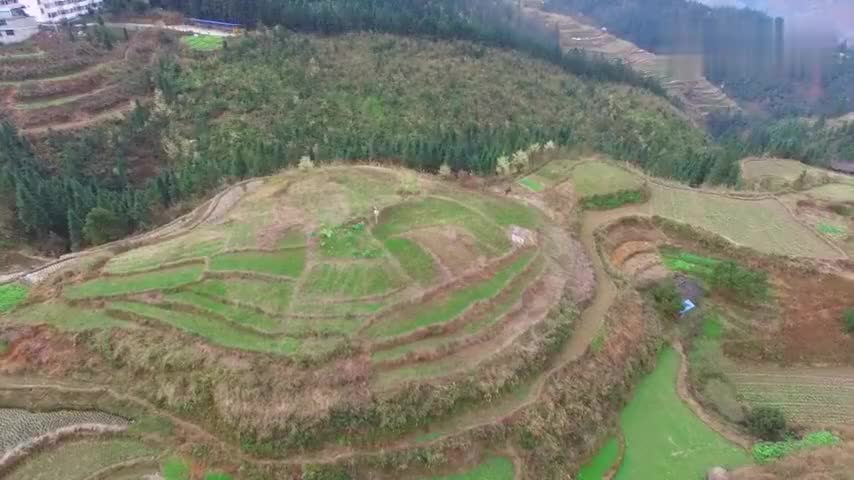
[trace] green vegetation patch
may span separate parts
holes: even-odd
[[[135,328],[136,326],[132,323],[116,319],[108,315],[102,310],[87,308],[79,308],[70,306],[63,303],[55,302],[51,303],[43,303],[26,307],[15,312],[12,317],[12,322],[31,325],[50,325],[64,331],[82,331],[96,329],[123,328]]]
[[[220,279],[208,279],[189,287],[194,292],[257,307],[272,315],[280,315],[287,311],[292,299],[293,291],[293,282],[275,281],[267,281],[248,279],[234,279],[226,280]]]
[[[235,323],[264,332],[273,333],[281,329],[281,323],[271,318],[252,309],[224,303],[193,292],[176,292],[178,293],[169,294],[164,298],[168,301],[188,305],[222,316]]]
[[[214,271],[241,271],[291,277],[295,278],[300,276],[305,266],[305,260],[306,254],[305,249],[292,249],[276,252],[244,252],[224,254],[211,258],[209,267]]]
[[[513,464],[509,459],[504,457],[492,456],[473,469],[460,473],[448,475],[428,477],[423,477],[419,480],[514,480],[514,468]]]
[[[579,196],[583,198],[595,196],[614,194],[627,191],[639,191],[643,185],[643,181],[640,177],[621,168],[602,162],[592,161],[578,164],[571,172],[570,178]]]
[[[593,459],[578,472],[577,480],[600,480],[615,467],[619,460],[620,446],[617,438],[609,438],[605,444]]]
[[[113,276],[101,277],[84,283],[72,285],[65,289],[64,294],[67,299],[80,299],[126,295],[151,291],[172,289],[198,281],[204,269],[203,265],[189,265],[182,267],[118,277]]]
[[[161,470],[165,480],[189,480],[191,471],[189,464],[179,457],[172,456],[163,462]]]
[[[429,254],[415,242],[409,239],[401,237],[394,237],[385,241],[385,247],[397,260],[408,276],[421,285],[427,285],[436,275],[437,271],[435,263],[431,255]]]
[[[372,356],[373,361],[389,361],[404,357],[411,352],[423,350],[433,350],[482,331],[499,322],[521,299],[525,291],[530,285],[543,271],[544,263],[542,256],[533,261],[538,264],[516,276],[510,283],[481,313],[478,317],[469,322],[458,332],[441,336],[432,337],[398,346],[390,349],[375,352]]]
[[[415,306],[400,313],[391,318],[377,323],[368,330],[369,334],[376,337],[385,337],[403,334],[424,327],[448,322],[462,313],[475,302],[488,299],[495,296],[517,275],[525,269],[536,253],[532,251],[524,251],[513,262],[495,273],[491,278],[468,285],[437,300]]]
[[[817,231],[823,234],[833,236],[843,236],[847,234],[847,230],[846,228],[822,222],[817,225]]]
[[[26,299],[28,292],[27,286],[17,283],[8,283],[10,284],[0,285],[0,314],[5,313],[12,310],[19,304]]]
[[[6,478],[10,480],[56,480],[60,471],[62,480],[81,480],[88,479],[93,474],[109,466],[139,458],[152,457],[158,454],[158,450],[138,441],[125,439],[114,439],[112,440],[87,440],[62,443],[55,447],[41,451],[12,471]]]
[[[211,342],[225,347],[251,351],[284,354],[293,354],[300,348],[301,342],[297,339],[289,337],[269,337],[239,329],[227,322],[217,321],[212,318],[174,311],[147,304],[128,302],[116,302],[110,304],[109,308],[138,315],[165,323],[185,332],[205,338]]]
[[[316,232],[316,236],[319,238],[320,250],[325,256],[334,257],[357,258],[377,258],[383,256],[384,252],[380,246],[368,231],[364,222],[359,222],[354,224],[335,227],[325,227]]]
[[[223,48],[223,40],[221,37],[210,35],[193,35],[191,36],[186,36],[181,38],[181,42],[192,50],[201,51],[215,51]]]
[[[678,396],[675,386],[679,364],[678,354],[671,348],[666,348],[659,356],[657,368],[639,384],[632,399],[620,415],[620,424],[625,436],[626,446],[623,463],[615,478],[619,480],[653,479],[662,480],[682,480],[690,478],[702,478],[711,467],[719,465],[733,467],[749,463],[750,457],[747,452],[728,442],[694,415]]]
[[[707,279],[711,276],[714,269],[722,260],[694,254],[690,252],[678,249],[670,248],[662,248],[661,253],[664,265],[670,270],[696,276],[700,278]]]
[[[591,210],[604,210],[615,209],[626,205],[643,203],[647,200],[647,196],[643,191],[637,190],[625,190],[613,193],[592,195],[584,197],[581,202],[583,208]]]
[[[545,188],[540,182],[533,178],[534,177],[529,176],[519,180],[518,183],[524,186],[533,192],[542,192]]]
[[[104,271],[114,274],[120,274],[129,273],[156,268],[165,264],[194,259],[199,259],[216,254],[222,251],[226,242],[221,238],[200,239],[192,237],[180,237],[178,238],[128,251],[111,259],[105,266]]]
[[[766,463],[783,457],[791,453],[801,450],[830,446],[840,443],[840,438],[828,431],[819,431],[808,434],[801,439],[791,439],[778,442],[760,442],[754,445],[752,450],[754,458],[760,463]]]
[[[387,264],[372,262],[358,262],[347,264],[322,264],[314,266],[309,273],[301,293],[315,296],[338,297],[352,298],[382,294],[390,291],[402,285],[401,279],[397,277]]]
[[[472,193],[466,191],[449,189],[448,191],[442,191],[442,195],[460,202],[470,209],[479,213],[502,227],[515,225],[534,230],[543,224],[543,216],[540,211],[521,202],[506,198]]]
[[[449,224],[470,232],[487,253],[491,250],[499,253],[508,251],[511,245],[505,232],[497,225],[491,222],[481,214],[473,211],[462,204],[454,201],[433,197],[428,197],[423,199],[397,204],[383,211],[379,225],[374,228],[374,234],[381,239],[387,239],[393,236],[402,234],[415,229]]]

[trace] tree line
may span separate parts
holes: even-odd
[[[151,5],[182,12],[192,17],[239,23],[252,29],[261,24],[270,26],[279,25],[293,31],[327,34],[336,34],[351,31],[373,31],[409,35],[421,35],[444,39],[463,39],[497,47],[515,49],[556,64],[572,73],[602,81],[620,82],[646,89],[666,98],[667,93],[657,80],[639,73],[624,64],[589,55],[580,51],[562,52],[558,31],[533,20],[524,18],[514,3],[503,0],[151,0]]]

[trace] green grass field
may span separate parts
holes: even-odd
[[[204,269],[203,265],[191,265],[182,267],[118,277],[102,277],[83,283],[70,286],[64,292],[65,297],[71,299],[80,299],[126,295],[156,290],[162,290],[176,288],[199,280]]]
[[[665,266],[672,271],[684,273],[705,279],[710,277],[715,267],[720,264],[721,260],[694,254],[686,251],[670,248],[664,248],[660,251]]]
[[[623,462],[615,478],[621,480],[653,479],[668,480],[700,479],[712,466],[734,467],[750,463],[750,456],[747,452],[732,444],[704,424],[681,400],[676,392],[675,383],[680,360],[675,350],[667,348],[660,353],[656,369],[639,384],[633,397],[620,416],[620,425],[625,436],[626,448]]]
[[[468,285],[432,302],[420,304],[393,317],[379,322],[370,328],[367,333],[375,337],[388,337],[407,333],[420,328],[448,322],[462,313],[475,302],[491,298],[498,294],[512,278],[523,270],[533,258],[535,252],[528,251],[521,254],[509,265],[498,271],[489,279]]]
[[[50,325],[63,331],[81,331],[97,329],[126,328],[134,328],[135,324],[110,317],[102,310],[74,307],[58,302],[36,304],[21,309],[12,314],[14,321],[21,324],[38,325]]]
[[[540,192],[545,189],[544,185],[536,178],[529,176],[519,180],[518,183],[530,190],[534,192]]]
[[[293,289],[293,282],[270,282],[257,280],[232,278],[227,280],[219,279],[209,279],[194,285],[190,287],[192,291],[202,294],[257,307],[274,316],[285,313],[292,301]]]
[[[27,287],[18,283],[9,283],[11,284],[0,285],[0,315],[13,309],[27,297],[28,291]]]
[[[727,238],[736,243],[750,247],[765,253],[814,257],[840,257],[839,253],[819,237],[815,232],[798,223],[778,201],[772,199],[758,200],[743,200],[689,190],[670,188],[658,185],[651,185],[652,197],[649,203],[650,212],[670,219],[700,227]]]
[[[491,456],[484,460],[484,462],[472,469],[461,473],[447,475],[428,477],[422,477],[418,480],[514,480],[514,468],[513,464],[508,458],[495,456]]]
[[[23,463],[4,478],[11,480],[55,480],[59,478],[63,480],[85,480],[95,473],[109,466],[138,458],[153,457],[159,453],[157,449],[135,440],[119,439],[110,440],[81,440],[70,442],[66,442],[39,452],[29,461]]]
[[[115,302],[108,305],[112,309],[139,315],[153,320],[162,322],[187,333],[201,337],[213,343],[224,347],[259,352],[273,353],[286,355],[295,353],[300,347],[301,342],[297,339],[289,337],[279,337],[273,338],[238,329],[227,322],[215,321],[210,318],[182,312],[178,312],[146,304],[130,302]]]
[[[521,298],[525,290],[542,272],[543,262],[536,259],[537,265],[518,275],[510,283],[477,317],[467,324],[458,332],[446,335],[432,337],[388,349],[375,352],[372,356],[372,361],[390,361],[398,359],[412,352],[435,350],[470,335],[474,335],[487,329],[501,320]]]
[[[301,294],[320,297],[355,298],[382,294],[390,291],[404,283],[396,276],[389,266],[383,263],[372,262],[368,263],[355,263],[342,265],[334,264],[318,264],[307,275]]]
[[[106,273],[122,274],[151,269],[158,267],[164,264],[193,259],[201,259],[221,252],[225,246],[226,241],[222,238],[209,238],[205,235],[194,236],[190,235],[159,243],[154,245],[131,250],[110,259],[105,268]]]
[[[430,255],[414,241],[400,237],[394,237],[385,241],[385,247],[390,254],[395,257],[408,276],[421,285],[426,285],[435,278],[437,272],[435,263]]]
[[[298,278],[302,273],[305,266],[305,249],[291,249],[278,252],[246,252],[223,254],[210,259],[210,269],[214,271],[236,271],[255,272],[265,274]]]
[[[244,326],[268,333],[274,333],[280,330],[281,326],[280,322],[256,311],[248,308],[227,304],[193,292],[185,291],[165,295],[165,301],[181,304],[190,305],[196,308],[222,316],[235,323]]]
[[[471,233],[486,252],[492,251],[496,253],[506,252],[510,247],[510,242],[503,230],[496,224],[491,222],[484,216],[467,208],[463,204],[435,197],[429,197],[399,204],[384,211],[380,219],[380,223],[374,229],[374,234],[382,240],[408,232],[415,229],[433,226],[448,225],[459,227]]]
[[[223,39],[219,37],[211,35],[193,35],[191,36],[186,36],[181,38],[181,42],[192,50],[201,51],[215,51],[223,48]]]
[[[621,168],[602,162],[593,161],[578,164],[571,172],[569,177],[578,195],[583,198],[588,196],[613,194],[621,191],[638,190],[644,185],[641,178]]]
[[[615,466],[619,459],[620,447],[617,438],[610,438],[591,461],[580,470],[576,479],[579,480],[601,480]]]

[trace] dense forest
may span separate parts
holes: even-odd
[[[750,9],[714,8],[690,0],[628,0],[617,2],[594,0],[545,0],[546,9],[571,14],[580,13],[643,48],[659,54],[703,55],[705,76],[743,104],[774,117],[790,115],[821,115],[834,116],[854,111],[854,54],[832,47],[832,39],[825,48],[804,50],[815,38],[788,36],[784,21]]]

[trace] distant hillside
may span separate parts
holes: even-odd
[[[537,2],[530,2],[523,10],[526,15],[539,21],[558,31],[561,45],[564,50],[580,49],[620,60],[635,69],[659,80],[671,96],[680,100],[686,112],[693,118],[700,121],[711,113],[731,113],[738,110],[738,105],[704,77],[701,57],[690,55],[656,55],[639,47],[628,41],[612,35],[608,31],[586,23],[570,15],[542,11]]]
[[[553,142],[569,146],[584,146],[639,165],[654,174],[694,182],[733,182],[738,164],[710,142],[703,131],[691,125],[669,101],[640,88],[596,79],[595,69],[583,77],[569,74],[561,67],[517,53],[463,41],[451,42],[378,34],[350,34],[324,37],[292,33],[277,27],[229,43],[226,49],[207,53],[184,51],[178,56],[161,55],[151,78],[157,89],[154,105],[137,107],[123,124],[52,139],[48,149],[35,150],[19,139],[10,124],[0,132],[0,167],[10,170],[20,228],[41,239],[56,235],[74,247],[120,237],[139,228],[162,222],[174,206],[209,194],[228,181],[269,174],[308,157],[315,162],[357,160],[392,161],[431,171],[446,163],[454,169],[492,175],[498,159],[535,143]],[[127,140],[146,142],[148,158],[162,159],[151,176],[127,163],[127,156],[115,155]],[[63,164],[81,168],[51,170],[41,151],[48,151]],[[91,171],[92,145],[98,145],[97,158],[111,163]]]

